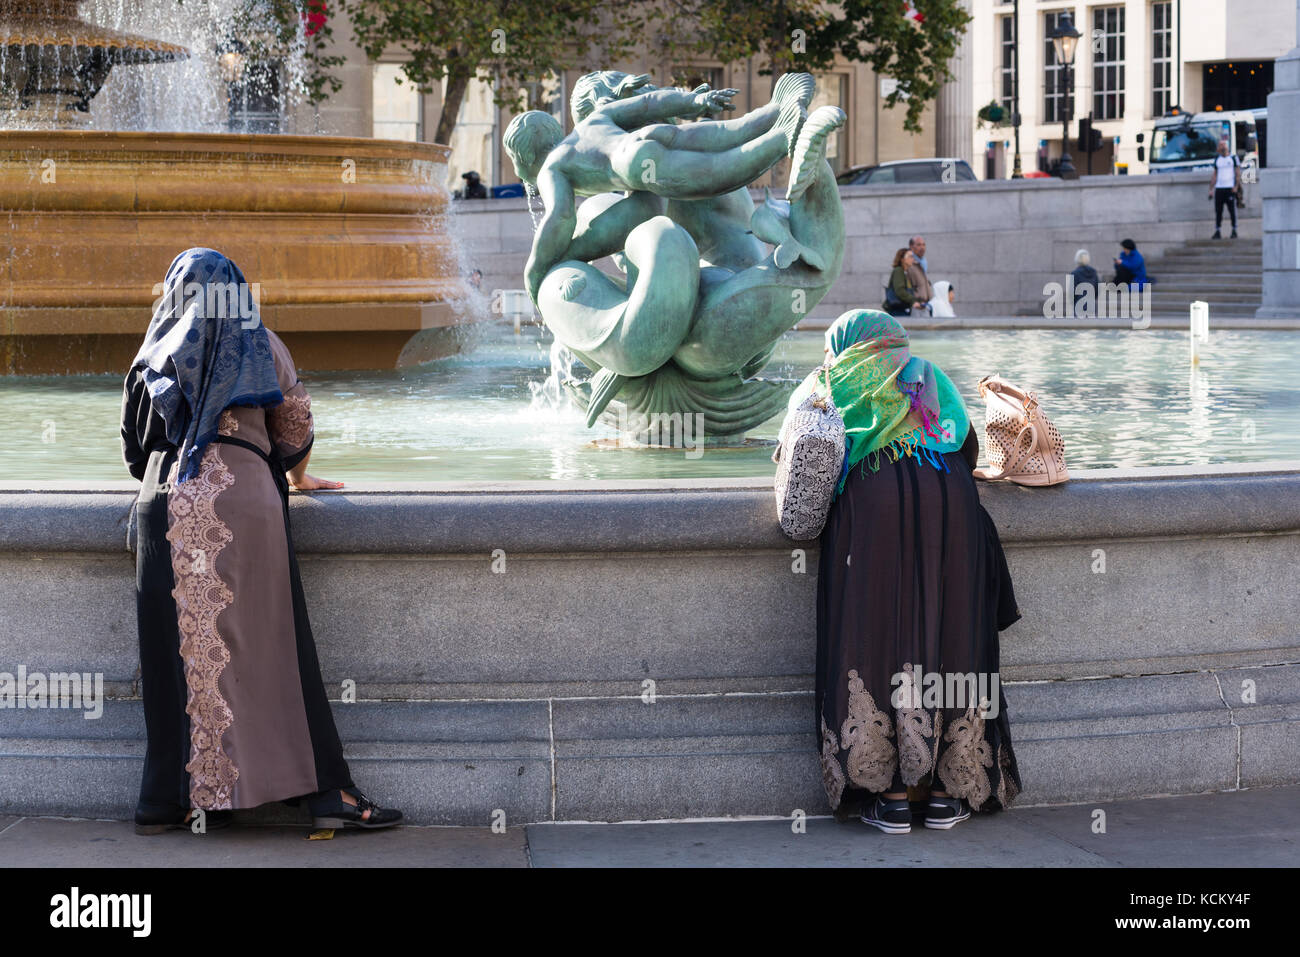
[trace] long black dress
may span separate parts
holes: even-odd
[[[137,611],[147,748],[137,814],[155,817],[189,809],[230,810],[353,786],[322,681],[289,528],[285,471],[308,455],[314,432],[309,400],[285,345],[268,330],[283,402],[271,408],[231,406],[222,413],[218,438],[204,448],[198,476],[176,485],[176,449],[166,438],[164,421],[153,407],[139,367],[128,376],[124,387],[122,439],[126,466],[142,484],[137,503]]]
[[[816,704],[824,783],[830,806],[932,781],[932,787],[966,799],[975,811],[1009,806],[1021,787],[1000,680],[994,693],[992,676],[999,670],[998,632],[1020,618],[996,527],[981,504],[973,476],[978,444],[972,429],[961,452],[944,453],[945,472],[911,456],[883,464],[878,472],[854,466],[822,532],[818,582]],[[998,700],[998,715],[981,716],[979,695],[966,695],[966,707],[953,707],[954,699],[890,698],[909,685],[923,691],[923,675],[984,675],[988,701]]]

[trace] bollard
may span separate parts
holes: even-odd
[[[1190,355],[1192,364],[1198,364],[1200,360],[1199,351],[1199,345],[1209,341],[1209,311],[1208,302],[1198,300],[1192,302],[1189,307],[1190,317]]]
[[[510,316],[513,322],[513,331],[517,334],[521,332],[522,317],[526,314],[531,317],[533,313],[533,306],[526,289],[508,289],[503,291],[502,300],[502,310],[504,314]]]

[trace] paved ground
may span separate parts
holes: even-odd
[[[0,866],[40,867],[335,866],[461,866],[540,867],[605,866],[661,867],[684,866],[1198,866],[1271,867],[1300,865],[1300,786],[1062,807],[1021,809],[984,817],[977,816],[947,833],[916,827],[910,835],[884,835],[854,820],[810,819],[804,833],[795,833],[789,820],[622,824],[545,824],[509,828],[503,835],[479,828],[407,827],[376,833],[338,833],[332,840],[308,840],[306,829],[287,827],[236,827],[199,836],[177,831],[154,837],[136,837],[129,822],[0,816]],[[1096,810],[1105,811],[1105,833],[1093,833]]]

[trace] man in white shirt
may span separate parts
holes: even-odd
[[[1212,184],[1209,197],[1213,199],[1215,206],[1216,229],[1212,239],[1221,239],[1221,226],[1225,204],[1229,210],[1232,227],[1231,238],[1237,238],[1237,204],[1241,187],[1241,165],[1236,155],[1230,155],[1228,140],[1220,139],[1218,146],[1218,154],[1214,159]]]

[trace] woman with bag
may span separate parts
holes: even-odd
[[[908,334],[896,319],[875,310],[857,310],[841,315],[826,333],[827,365],[810,375],[790,399],[793,410],[828,381],[834,406],[842,418],[848,444],[836,494],[821,536],[817,607],[816,723],[826,792],[831,808],[860,801],[863,821],[887,833],[907,833],[913,821],[906,788],[929,786],[924,825],[947,830],[976,812],[1007,807],[1021,789],[1000,682],[998,632],[1020,618],[996,527],[980,503],[973,474],[979,443],[958,391],[940,368],[910,353]],[[924,689],[939,675],[944,695],[936,701]],[[973,675],[973,687],[949,678]]]
[[[340,488],[341,483],[315,479],[306,470],[314,439],[310,400],[286,347],[262,322],[237,265],[212,249],[189,249],[173,261],[140,350],[125,380],[121,433],[125,465],[142,484],[137,503],[137,604],[143,703],[147,745],[135,820],[137,834],[189,827],[200,809],[209,829],[229,824],[231,811],[275,801],[307,801],[317,827],[383,828],[399,823],[401,812],[378,807],[354,787],[323,685],[290,534],[287,491]]]
[[[914,255],[909,248],[899,248],[894,256],[890,280],[886,287],[886,297],[882,307],[889,314],[895,316],[908,316],[918,300],[917,290],[907,272],[915,263]]]

